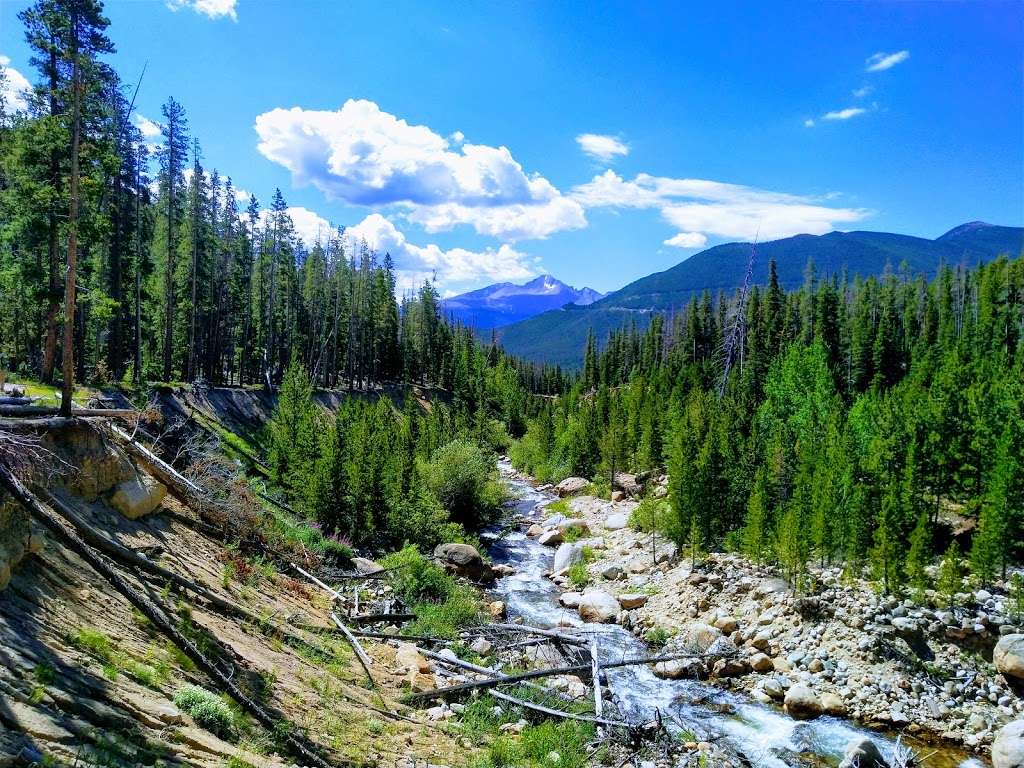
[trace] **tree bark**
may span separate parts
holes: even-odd
[[[60,415],[66,417],[71,416],[72,400],[74,385],[74,357],[78,228],[79,210],[79,159],[81,132],[81,76],[76,34],[77,19],[72,16],[73,96],[73,131],[71,161],[68,255],[65,283],[65,308],[64,331],[62,400],[60,408]]]

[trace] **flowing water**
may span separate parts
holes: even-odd
[[[745,757],[751,765],[780,768],[817,762],[822,765],[837,765],[851,739],[870,737],[887,757],[891,757],[896,740],[864,729],[842,719],[827,717],[801,722],[791,719],[778,709],[758,703],[742,695],[722,690],[709,683],[686,680],[663,680],[654,675],[651,666],[636,666],[607,670],[608,687],[621,715],[636,724],[653,720],[659,711],[670,727],[690,731],[699,740],[723,737],[734,752]],[[583,628],[597,639],[598,655],[602,662],[651,654],[645,644],[626,629],[614,624],[583,624],[575,610],[566,609],[558,604],[559,588],[543,575],[550,570],[553,551],[526,537],[519,529],[495,539],[489,549],[493,561],[513,566],[517,572],[496,582],[494,593],[507,604],[509,617],[521,617],[524,623],[542,628],[569,624]],[[509,508],[513,514],[541,520],[543,505],[552,499],[511,473],[510,465],[503,463],[499,465],[513,498]],[[930,756],[926,764],[932,768],[983,766],[980,762],[961,753],[943,751]]]

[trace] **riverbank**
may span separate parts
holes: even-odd
[[[717,645],[715,661],[659,664],[656,673],[666,679],[714,679],[714,684],[804,719],[831,714],[877,729],[907,734],[943,750],[956,745],[984,759],[999,728],[1022,713],[1021,702],[988,660],[1006,608],[998,597],[982,593],[962,598],[981,604],[955,614],[932,610],[877,594],[867,582],[844,582],[838,569],[814,569],[817,586],[812,596],[795,596],[775,571],[730,554],[709,554],[694,566],[678,557],[673,544],[632,530],[627,523],[636,503],[626,500],[611,502],[584,495],[568,499],[563,510],[530,527],[529,534],[550,547],[556,571],[549,576],[561,591],[561,605],[590,619],[619,623],[647,641],[663,642],[667,653]],[[957,765],[965,757],[954,749],[943,764]]]

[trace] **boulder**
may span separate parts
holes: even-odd
[[[624,492],[619,490],[616,490],[611,493],[611,502],[620,502],[625,500],[626,496]]]
[[[572,496],[580,493],[590,485],[589,481],[580,477],[568,477],[555,486],[555,491],[559,497],[563,497]]]
[[[680,636],[681,644],[688,651],[703,654],[718,640],[723,637],[722,632],[716,628],[704,623],[697,622],[687,625]]]
[[[538,539],[538,543],[545,546],[557,546],[563,542],[563,535],[558,529],[551,529],[543,532]]]
[[[530,538],[536,538],[542,535],[545,529],[538,523],[532,523],[526,532],[526,536]]]
[[[720,616],[713,621],[713,626],[726,635],[730,635],[738,629],[738,623],[736,619],[730,616]]]
[[[485,656],[489,654],[493,648],[493,644],[484,637],[477,637],[469,647],[471,651],[481,656]]]
[[[771,658],[763,653],[759,652],[752,655],[749,659],[750,664],[752,669],[757,672],[768,672],[772,670],[773,666]]]
[[[111,497],[111,504],[128,519],[135,519],[147,515],[159,506],[166,494],[166,487],[161,483],[148,475],[140,474],[119,484]]]
[[[564,543],[559,546],[555,552],[553,560],[552,573],[560,573],[578,562],[582,562],[583,552],[583,546],[577,542]]]
[[[847,708],[845,703],[839,695],[829,692],[825,692],[820,697],[821,706],[825,714],[837,717],[844,717],[847,713]]]
[[[488,606],[488,613],[492,618],[501,619],[505,617],[506,613],[506,605],[503,601],[497,600],[499,601],[492,601]]]
[[[747,674],[751,671],[749,663],[746,659],[730,658],[722,658],[715,662],[712,672],[712,677],[721,678],[739,677]]]
[[[997,670],[1005,676],[1019,680],[1024,679],[1024,634],[1010,634],[1001,637],[993,650],[993,663]]]
[[[816,694],[808,686],[797,684],[790,687],[784,698],[785,711],[793,718],[799,720],[806,720],[815,718],[821,715],[823,711],[821,702]]]
[[[484,580],[491,576],[490,569],[476,549],[468,544],[458,543],[445,543],[437,546],[432,554],[448,570],[460,576],[476,581]]]
[[[561,593],[559,600],[560,604],[565,607],[574,609],[579,607],[582,597],[582,593],[573,591]]]
[[[598,590],[594,590],[582,594],[578,608],[579,614],[584,621],[595,623],[614,623],[620,609],[619,603],[613,596],[606,592]]]
[[[654,673],[657,677],[665,679],[698,679],[706,675],[706,669],[701,661],[697,659],[680,659],[656,663]]]
[[[427,673],[431,669],[429,661],[421,655],[416,647],[408,643],[400,643],[397,648],[395,654],[395,664],[399,671],[403,673]]]
[[[613,581],[623,577],[623,570],[617,565],[612,564],[605,567],[601,570],[601,575],[604,579]]]
[[[615,474],[613,483],[614,489],[620,490],[629,495],[634,496],[638,495],[642,490],[642,486],[638,483],[636,475],[628,473],[620,473]]]
[[[889,764],[882,755],[877,746],[871,739],[864,737],[857,737],[852,740],[846,748],[843,759],[839,768],[890,768]]]
[[[632,610],[641,607],[647,603],[649,595],[637,593],[627,593],[618,595],[618,602],[624,610]]]
[[[604,527],[609,530],[619,530],[628,527],[629,515],[625,513],[617,513],[609,516],[604,523]]]
[[[994,768],[1024,768],[1024,720],[1016,720],[1003,727],[998,733],[992,746],[992,751],[991,755]]]
[[[705,650],[705,655],[709,657],[728,657],[735,656],[738,650],[735,644],[728,637],[720,636]]]
[[[765,578],[758,586],[755,591],[755,596],[760,597],[767,597],[772,595],[789,593],[790,589],[786,581],[780,578]]]
[[[361,557],[352,557],[352,564],[358,574],[367,575],[383,572],[384,568],[374,561],[370,559]]]

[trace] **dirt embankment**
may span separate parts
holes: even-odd
[[[169,495],[135,520],[123,511],[151,506],[160,488],[94,427],[79,425],[45,437],[55,463],[46,487],[66,503],[93,530],[260,617],[254,624],[227,614],[204,599],[177,590],[138,569],[118,567],[131,586],[161,608],[181,630],[205,648],[215,648],[223,669],[272,711],[291,723],[334,764],[463,763],[466,747],[434,727],[387,714],[407,712],[399,702],[403,681],[394,671],[393,650],[382,645],[371,648],[379,691],[370,691],[349,648],[326,622],[326,598],[267,563],[246,557],[188,522],[192,512]],[[77,555],[31,525],[26,512],[0,492],[0,542],[10,577],[0,598],[0,765],[98,765],[289,766],[275,736],[234,712],[225,730],[206,726],[175,703],[175,694],[191,684],[216,692],[217,686]],[[135,497],[116,496],[134,485],[141,487]],[[261,398],[253,396],[254,409],[267,407]]]

